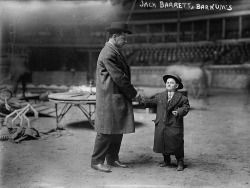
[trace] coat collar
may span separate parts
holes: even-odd
[[[130,78],[131,77],[130,72],[130,68],[127,63],[124,57],[118,48],[114,45],[108,42],[106,42],[105,45],[106,46],[110,48],[116,52],[119,56],[120,57],[119,61],[123,64],[128,71],[126,71],[126,75]]]
[[[178,103],[182,96],[182,94],[177,91],[174,94],[171,100],[168,103],[168,92],[166,91],[162,93],[160,99],[163,105],[166,110],[170,110],[172,108]]]
[[[107,46],[111,48],[119,54],[119,57],[120,55],[123,59],[123,56],[119,49],[114,45],[108,42],[107,43],[106,41],[105,46]]]

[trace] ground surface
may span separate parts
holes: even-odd
[[[0,153],[1,177],[0,187],[7,188],[23,187],[24,188],[40,188],[61,187],[65,188],[92,187],[211,187],[250,187],[250,107],[244,105],[246,96],[242,91],[221,91],[217,90],[212,92],[209,101],[210,105],[205,105],[204,101],[191,99],[190,98],[191,110],[184,120],[185,126],[185,163],[187,166],[183,172],[178,172],[174,168],[162,168],[157,165],[162,159],[162,155],[152,152],[154,127],[152,120],[155,118],[155,114],[151,114],[145,113],[145,110],[135,110],[136,132],[133,134],[124,135],[120,155],[120,160],[128,164],[130,168],[126,169],[116,168],[112,168],[112,173],[104,173],[92,170],[90,167],[90,161],[96,134],[78,109],[75,108],[70,111],[62,121],[66,131],[52,133],[37,140],[26,141],[19,144],[15,144],[8,141],[0,142]],[[50,118],[40,117],[39,119],[32,121],[32,125],[39,131],[47,131],[55,127],[55,118]],[[173,157],[173,163],[177,163]]]

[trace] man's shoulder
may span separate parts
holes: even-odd
[[[112,58],[114,58],[116,55],[115,51],[111,48],[107,46],[104,46],[101,51],[99,55],[99,60],[107,59]]]
[[[102,48],[102,49],[100,53],[103,54],[109,54],[114,55],[115,53],[115,52],[110,46],[106,45]]]

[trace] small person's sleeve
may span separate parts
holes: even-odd
[[[141,103],[140,104],[145,108],[153,108],[157,107],[158,99],[158,95],[155,96],[151,98],[148,98],[142,97]]]
[[[187,97],[184,97],[182,104],[183,105],[179,108],[177,110],[179,116],[183,116],[182,117],[187,115],[190,109],[190,106],[189,101]]]

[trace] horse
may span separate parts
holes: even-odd
[[[206,68],[203,66],[186,65],[182,64],[176,64],[178,65],[173,65],[167,66],[165,74],[175,74],[181,77],[185,87],[188,91],[192,97],[197,98],[206,97],[204,98],[208,98],[209,88],[211,86],[212,78],[211,71],[210,71]]]

